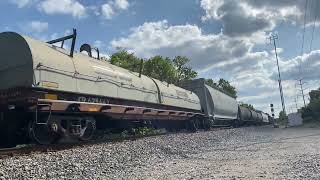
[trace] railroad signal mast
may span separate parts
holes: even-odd
[[[276,128],[277,127],[277,123],[275,121],[274,106],[273,104],[270,104],[271,113],[273,126]]]
[[[277,64],[278,72],[278,80],[280,95],[281,100],[282,108],[283,113],[286,115],[286,111],[284,99],[282,85],[282,83],[280,69],[278,57],[276,43],[277,38],[278,40],[278,36],[275,34],[271,34],[271,36],[269,38],[271,44],[273,40],[273,42],[275,55]]]
[[[273,114],[271,114],[274,119],[275,114],[274,116],[274,109],[273,104],[270,104],[271,112]]]

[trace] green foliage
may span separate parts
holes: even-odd
[[[110,59],[110,63],[117,66],[121,67],[134,72],[139,72],[140,70],[141,63],[141,59],[137,58],[133,53],[129,53],[125,50],[122,49],[112,55]]]
[[[218,82],[218,87],[219,87],[224,91],[226,92],[232,96],[236,98],[237,96],[236,88],[230,84],[230,82],[221,78]]]
[[[251,110],[255,110],[255,107],[254,109],[253,105],[241,102],[240,101],[240,106],[243,107],[245,107]]]
[[[214,79],[205,79],[205,83],[209,86],[214,88],[218,86],[217,85],[213,80]]]
[[[216,83],[211,79],[206,79],[206,83],[207,85],[220,90],[233,97],[236,98],[237,96],[236,88],[230,84],[230,82],[221,78],[222,79],[219,79],[218,83]]]
[[[277,123],[283,125],[285,125],[288,121],[288,116],[282,111],[280,111],[279,116]]]
[[[302,108],[301,111],[304,122],[319,121],[320,121],[320,90],[314,90],[309,93],[310,97],[310,102],[307,106]]]
[[[175,84],[178,85],[179,85],[186,81],[191,80],[197,77],[197,72],[192,69],[191,67],[187,67],[186,64],[190,61],[187,57],[181,56],[176,56],[172,61],[174,66],[176,70]]]
[[[136,136],[143,136],[150,135],[154,135],[155,133],[154,129],[146,127],[140,127],[136,129],[134,128],[133,127],[133,131]]]
[[[158,79],[161,81],[165,81],[170,83],[174,81],[175,77],[175,70],[171,61],[168,57],[166,58],[165,58],[161,56],[156,56],[151,58],[147,61],[144,64],[143,74],[153,78]]]

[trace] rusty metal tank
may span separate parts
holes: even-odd
[[[81,53],[74,53],[73,57],[69,56],[69,51],[50,44],[11,32],[0,33],[0,90],[18,87],[35,87],[60,91],[110,97],[151,103],[155,103],[201,111],[200,102],[196,94],[189,91],[170,84],[169,86],[162,82],[143,75],[141,77],[136,73],[127,70],[113,65],[107,62],[95,59]]]

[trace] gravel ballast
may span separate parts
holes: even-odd
[[[110,142],[55,152],[35,154],[8,158],[0,160],[0,179],[320,179],[320,129],[314,128],[299,128],[277,129],[270,127],[245,127],[243,128],[218,130],[193,133],[181,133],[142,138],[137,140],[112,143]]]

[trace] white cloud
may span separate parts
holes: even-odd
[[[315,50],[311,52],[303,55],[302,58],[299,56],[281,63],[282,77],[285,80],[291,80],[298,79],[302,76],[305,80],[318,80],[320,76],[320,70],[319,72],[320,66],[320,50]],[[277,74],[275,72],[272,77],[275,79],[277,78]],[[300,71],[300,67],[301,69],[301,74]]]
[[[48,22],[36,21],[32,21],[28,23],[27,26],[27,30],[32,32],[39,33],[43,32],[47,30],[48,30],[48,26],[49,26]]]
[[[122,47],[135,52],[139,56],[146,58],[160,54],[166,56],[173,57],[179,55],[188,56],[191,60],[190,65],[199,70],[207,70],[214,67],[221,66],[233,65],[248,59],[250,59],[249,63],[256,63],[257,60],[248,57],[252,55],[263,56],[263,54],[259,55],[251,52],[253,44],[245,39],[231,38],[220,33],[218,34],[204,34],[198,26],[187,24],[185,25],[169,26],[167,20],[162,21],[145,23],[138,27],[131,29],[131,34],[127,37],[114,40],[111,43],[112,47]]]
[[[115,13],[112,7],[108,2],[107,4],[103,4],[101,8],[102,14],[104,18],[109,20],[113,18],[111,17],[113,17]]]
[[[129,6],[129,2],[126,0],[113,0],[115,1],[110,1],[106,3],[101,6],[101,13],[105,19],[109,20],[113,18],[118,12],[119,11],[127,10]]]
[[[201,0],[201,8],[205,11],[205,15],[202,18],[203,21],[216,20],[221,21],[223,25],[222,31],[227,35],[234,36],[250,36],[255,33],[262,31],[269,31],[273,30],[280,21],[284,21],[301,24],[304,13],[304,5],[305,1],[303,0],[291,1],[293,0],[270,0],[266,1],[248,0]],[[320,13],[315,11],[313,7],[310,11],[310,13],[313,18],[315,13]]]
[[[115,2],[114,3],[116,8],[125,10],[128,9],[129,5],[128,1],[126,0],[115,0]]]
[[[43,0],[39,5],[39,9],[44,12],[48,14],[69,14],[76,18],[82,18],[86,16],[86,7],[84,6],[76,0]]]

